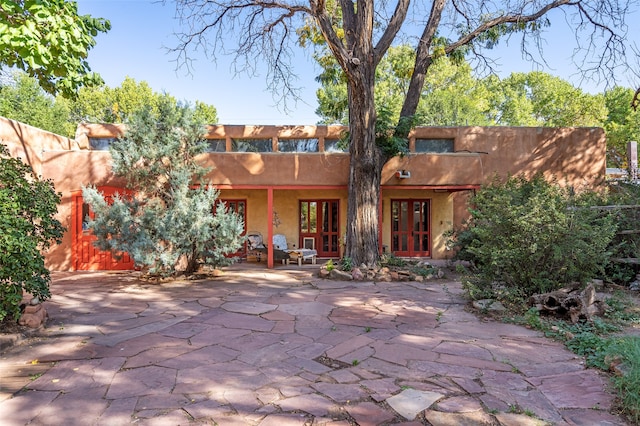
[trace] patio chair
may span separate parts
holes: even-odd
[[[290,254],[286,251],[288,250],[286,238],[283,234],[274,234],[272,239],[273,245],[274,261],[280,261],[284,264],[288,264],[290,259]]]
[[[310,260],[314,264],[316,263],[317,251],[313,249],[302,249],[304,248],[297,249],[294,247],[293,249],[289,249],[287,244],[286,237],[281,234],[273,234],[274,257],[276,251],[283,250],[287,255],[286,261],[287,265],[291,261],[297,262],[300,267],[304,260]],[[283,259],[283,263],[285,263],[285,259]]]
[[[263,257],[266,258],[267,254],[267,249],[263,242],[263,238],[261,233],[256,231],[250,231],[247,235],[247,257],[251,256],[256,258],[257,263],[261,261]]]

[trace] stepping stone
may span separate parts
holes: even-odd
[[[394,410],[408,420],[412,420],[422,411],[427,409],[437,401],[445,396],[445,395],[439,393],[427,391],[420,391],[412,389],[406,389],[400,393],[389,398],[386,401]]]
[[[247,314],[258,315],[273,311],[278,307],[277,305],[261,303],[259,302],[227,302],[222,305],[221,308],[227,311],[231,312],[242,313]]]

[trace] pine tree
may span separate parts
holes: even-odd
[[[204,263],[219,267],[232,261],[226,255],[238,250],[243,242],[242,234],[244,226],[242,218],[226,209],[221,202],[215,209],[219,191],[207,186],[204,177],[208,170],[196,161],[196,156],[206,151],[208,145],[202,138],[204,126],[194,118],[194,109],[186,105],[177,105],[169,96],[162,96],[155,113],[147,107],[132,116],[124,136],[113,143],[110,149],[113,159],[113,171],[116,176],[124,179],[132,195],[118,194],[108,200],[94,187],[83,188],[83,197],[96,215],[88,224],[98,239],[94,244],[101,249],[129,253],[135,263],[152,275],[174,275],[178,273],[193,274]]]

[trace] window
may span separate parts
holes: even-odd
[[[428,153],[441,153],[454,152],[454,139],[415,139],[415,152]]]
[[[347,152],[347,148],[346,146],[342,146],[341,140],[337,139],[325,139],[324,151],[327,152]]]
[[[109,150],[110,145],[118,139],[114,138],[110,137],[111,138],[89,138],[89,145],[91,150],[101,151],[105,151]]]
[[[232,152],[272,152],[272,139],[271,138],[267,139],[232,139]]]
[[[318,139],[278,139],[278,152],[318,152]]]
[[[207,141],[208,143],[208,147],[207,152],[226,152],[226,141],[223,139],[212,139]]]

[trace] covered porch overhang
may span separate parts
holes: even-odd
[[[274,234],[274,219],[275,215],[274,202],[274,191],[294,191],[292,190],[301,191],[340,190],[347,191],[347,185],[252,185],[242,184],[238,185],[224,184],[216,184],[212,183],[211,185],[220,190],[261,190],[266,191],[267,199],[267,218],[266,216],[267,238],[267,268],[272,269],[275,265],[274,252],[272,243]]]
[[[265,220],[266,228],[267,254],[266,258],[267,268],[274,268],[275,264],[275,259],[272,241],[276,232],[274,229],[274,219],[276,215],[276,210],[274,206],[274,192],[279,191],[309,191],[310,195],[312,191],[335,190],[346,192],[348,188],[347,185],[252,185],[242,184],[238,185],[226,184],[212,184],[212,186],[220,190],[257,190],[266,192],[266,215]],[[400,190],[419,191],[449,192],[472,191],[480,188],[480,184],[466,184],[462,185],[384,185],[380,187],[380,201],[386,191]],[[378,233],[379,249],[382,253],[383,229],[381,220],[378,227]],[[382,209],[382,203],[378,206],[380,218],[383,214]]]

